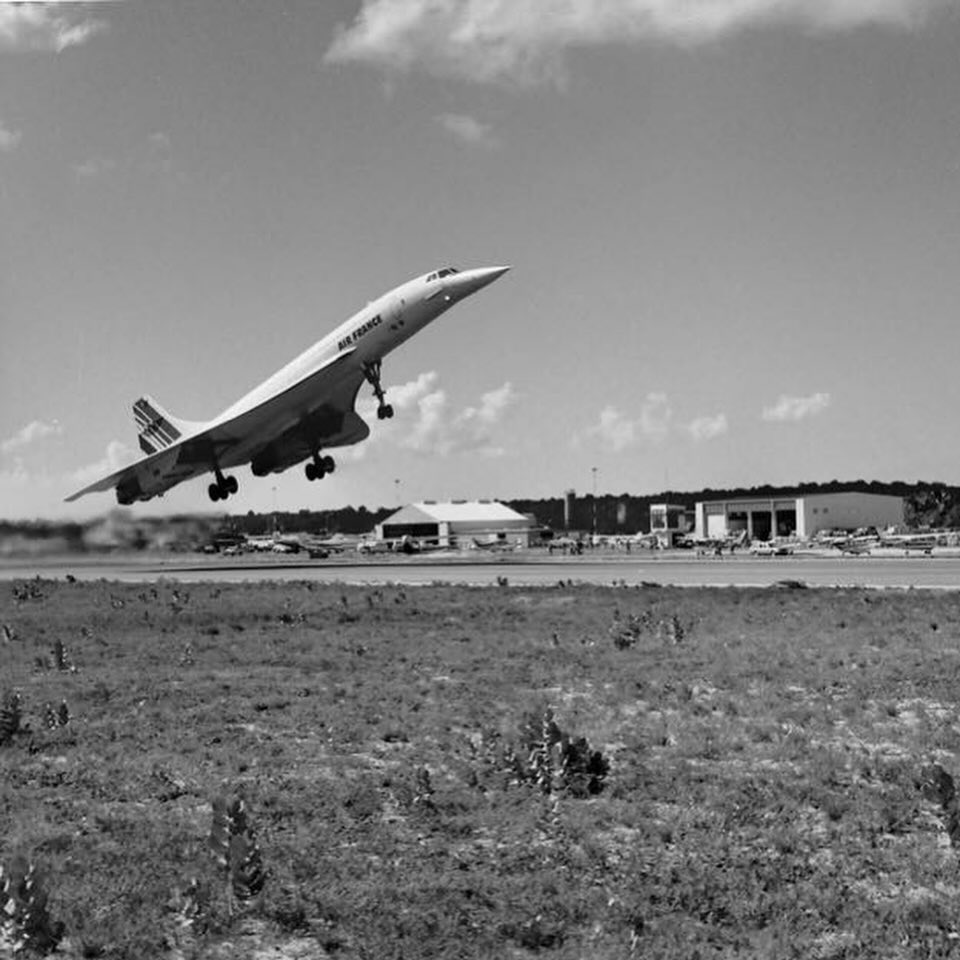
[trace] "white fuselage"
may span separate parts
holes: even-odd
[[[492,280],[494,276],[465,290],[456,285],[459,278],[471,279],[468,275],[487,271],[466,271],[438,278],[436,272],[413,279],[392,290],[370,303],[222,412],[210,424],[222,423],[253,409],[267,400],[294,387],[328,364],[342,352],[353,350],[345,363],[346,370],[356,370],[367,364],[381,359],[451,307],[457,301]],[[490,268],[499,274],[503,272],[501,268]]]

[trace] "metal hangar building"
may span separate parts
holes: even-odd
[[[811,538],[822,530],[851,530],[871,526],[881,528],[904,523],[904,500],[894,496],[855,492],[832,493],[777,496],[773,498],[748,498],[698,502],[695,509],[695,532],[698,539],[721,539],[746,532],[749,539],[769,540],[779,537]]]
[[[399,541],[406,538],[439,546],[452,547],[468,545],[474,540],[482,544],[503,543],[528,547],[535,524],[531,519],[495,500],[441,502],[425,501],[409,504],[384,520],[377,528],[377,538],[387,541]]]

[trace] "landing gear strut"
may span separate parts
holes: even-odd
[[[377,360],[364,364],[363,369],[364,375],[367,380],[372,386],[379,405],[378,404],[377,415],[378,419],[389,419],[393,417],[394,413],[392,405],[385,403],[385,392],[382,387],[380,378],[381,370],[381,361]]]
[[[329,455],[321,457],[318,451],[315,451],[312,460],[307,463],[305,467],[305,474],[308,480],[312,481],[322,479],[326,474],[333,473],[335,469],[335,460]]]
[[[229,496],[237,493],[239,485],[235,476],[224,476],[219,467],[215,465],[214,468],[216,478],[216,482],[210,484],[208,488],[208,495],[212,501],[226,500]]]

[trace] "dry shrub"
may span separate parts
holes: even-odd
[[[228,799],[222,796],[213,799],[213,818],[209,840],[209,847],[225,872],[233,893],[238,900],[250,900],[263,889],[266,878],[259,847],[242,799],[238,797]]]
[[[6,868],[0,865],[0,955],[12,955],[27,950],[41,954],[49,953],[55,950],[63,935],[63,924],[52,920],[47,909],[48,895],[45,879],[35,864],[25,856],[17,855]]]

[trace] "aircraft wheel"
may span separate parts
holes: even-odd
[[[237,493],[239,485],[236,477],[231,475],[225,479],[225,489],[228,494],[232,495]]]
[[[325,473],[334,473],[336,464],[332,456],[328,455],[322,458],[322,463]]]
[[[216,502],[221,499],[221,491],[219,485],[215,483],[211,483],[208,488],[208,494],[211,501]]]
[[[391,404],[387,404],[384,408],[384,419],[391,419],[394,414],[394,410]]]
[[[312,482],[317,479],[317,473],[315,464],[311,461],[305,465],[305,474],[307,479]]]

